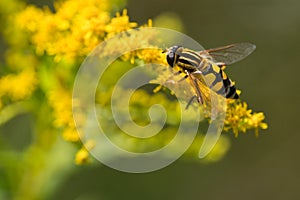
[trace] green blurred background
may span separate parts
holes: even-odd
[[[212,1],[206,0],[192,1],[166,0],[162,1],[158,0],[147,1],[129,0],[126,6],[133,22],[145,23],[149,17],[154,19],[162,13],[169,12],[181,19],[184,27],[184,32],[196,40],[206,48],[215,47],[237,42],[248,41],[257,45],[257,49],[250,57],[227,69],[228,73],[242,91],[242,99],[247,101],[250,107],[257,111],[264,111],[269,129],[261,132],[260,138],[255,138],[252,133],[242,134],[236,139],[231,135],[232,146],[224,158],[219,162],[208,164],[193,162],[180,159],[173,164],[161,170],[146,174],[130,174],[119,172],[101,165],[76,167],[72,176],[63,181],[59,189],[50,199],[145,199],[270,199],[300,199],[300,172],[299,147],[300,135],[297,127],[299,110],[298,105],[300,93],[300,87],[298,79],[299,70],[300,34],[300,1],[292,0],[283,1],[279,0],[229,0],[225,1],[219,0]],[[30,120],[25,116],[7,124],[1,129],[12,133],[8,140],[17,141],[16,147],[23,146],[30,142],[29,128],[23,127],[15,127],[15,123],[23,124]],[[48,4],[35,1],[42,5]]]

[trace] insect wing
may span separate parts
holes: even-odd
[[[243,59],[249,55],[254,51],[256,47],[255,45],[250,43],[245,42],[243,43],[238,43],[225,46],[211,49],[205,50],[199,52],[200,56],[210,59],[214,62],[217,63],[224,63],[225,65],[229,65],[237,62]]]
[[[224,108],[226,108],[225,104],[224,106],[225,99],[224,95],[219,94],[212,90],[206,83],[204,76],[198,71],[197,71],[190,74],[189,75],[191,83],[193,87],[198,98],[199,98],[199,94],[205,108],[206,108],[207,113],[210,113],[210,110],[213,104],[214,108],[215,106],[214,110],[215,112],[224,111]]]
[[[191,83],[191,84],[193,87],[197,96],[199,103],[203,104],[209,107],[210,107],[210,88],[206,85],[203,77],[201,73],[202,72],[197,71],[190,74],[189,75]]]

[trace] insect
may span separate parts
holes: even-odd
[[[224,71],[227,65],[230,65],[243,59],[249,55],[255,50],[256,46],[250,43],[245,42],[243,43],[238,43],[216,48],[200,51],[196,51],[180,46],[173,46],[163,51],[166,55],[167,62],[172,68],[176,68],[178,74],[184,73],[184,79],[188,79],[194,89],[197,100],[200,104],[209,104],[211,91],[230,99],[238,99],[239,95],[237,94],[234,82],[229,78]]]

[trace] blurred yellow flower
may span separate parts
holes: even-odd
[[[89,156],[89,152],[83,147],[76,153],[75,162],[77,165],[84,164],[90,161]]]
[[[50,91],[48,96],[50,105],[51,105],[54,110],[55,119],[54,124],[57,127],[67,126],[70,127],[75,127],[74,124],[73,120],[72,107],[72,97],[71,92],[66,90],[62,88],[58,88],[51,91]]]
[[[40,9],[29,5],[25,10],[18,14],[16,21],[19,26],[31,34],[31,39],[36,48],[38,54],[42,54],[46,52],[50,55],[55,56],[55,61],[60,61],[63,57],[69,59],[74,59],[78,56],[83,56],[88,54],[98,43],[102,41],[106,33],[105,31],[106,27],[110,20],[108,8],[108,2],[105,0],[89,0],[85,1],[75,0],[68,0],[55,3],[55,13],[53,13],[47,8]]]
[[[86,1],[74,0],[69,0],[54,4],[57,12],[53,13],[48,8],[40,9],[29,5],[25,10],[18,14],[16,20],[19,26],[30,33],[32,41],[36,48],[38,54],[42,54],[45,52],[55,57],[55,61],[58,62],[63,58],[70,59],[74,59],[80,56],[85,56],[99,44],[104,39],[113,35],[129,29],[136,28],[138,24],[130,21],[125,8],[121,14],[117,12],[115,18],[110,18],[110,14],[108,10],[109,6],[107,0],[90,0]]]
[[[32,70],[29,69],[27,70],[22,71],[18,74],[11,74],[4,76],[0,78],[0,97],[2,97],[5,95],[9,96],[12,100],[20,100],[29,97],[32,93],[36,87],[38,80],[36,76],[36,73]]]
[[[64,129],[62,134],[64,139],[64,140],[72,142],[76,142],[80,141],[79,134],[77,131],[78,130],[74,127],[68,127],[64,128]]]
[[[83,147],[76,153],[75,162],[75,163],[79,165],[81,164],[85,164],[91,162],[91,160],[89,156],[89,150],[90,150],[95,147],[95,142],[92,140],[90,140],[85,143],[84,147]]]

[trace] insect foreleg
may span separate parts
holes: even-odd
[[[197,98],[196,94],[195,96],[191,97],[187,104],[185,108],[187,110],[192,103],[192,101],[196,98]],[[198,99],[196,100],[198,101]],[[198,103],[199,103],[200,102],[198,102]]]

